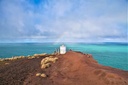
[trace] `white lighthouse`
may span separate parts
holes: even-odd
[[[66,46],[62,45],[60,47],[60,54],[65,54],[66,52]]]

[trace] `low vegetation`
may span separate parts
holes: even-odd
[[[40,73],[36,73],[36,76],[40,76],[42,74]]]
[[[29,56],[17,56],[9,58],[0,58],[0,61],[10,61],[20,59],[27,58],[28,59],[32,59],[36,58],[43,57],[47,56],[49,54],[43,53],[41,54],[34,54],[33,56],[27,55]]]
[[[41,64],[41,69],[46,69],[44,68],[50,67],[51,63],[55,63],[58,59],[57,57],[49,56],[50,57],[45,57],[47,58],[42,59]]]
[[[51,66],[51,63],[55,63],[58,59],[57,57],[49,56],[50,57],[43,58],[41,61],[41,69],[43,69],[47,68]],[[48,76],[47,75],[43,73],[36,73],[37,78],[39,76],[44,78]]]

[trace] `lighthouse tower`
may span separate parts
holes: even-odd
[[[66,46],[62,45],[60,47],[60,54],[65,54],[66,52]]]

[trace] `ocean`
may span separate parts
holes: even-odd
[[[116,68],[128,71],[128,44],[126,43],[122,44],[124,43],[101,43],[93,44],[77,43],[65,43],[65,44],[67,48],[67,50],[71,49],[75,51],[80,51],[84,53],[92,54],[95,60],[99,61],[97,62],[99,63],[106,66],[110,66]],[[58,49],[61,44],[60,42],[59,44],[53,43],[0,43],[0,58],[5,58],[15,56],[19,56],[23,55],[24,56],[36,54],[41,53],[48,53],[48,54],[52,53],[57,49]]]

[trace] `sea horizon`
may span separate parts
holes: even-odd
[[[128,42],[0,42],[0,44],[49,44],[47,43],[52,44],[102,44],[100,45],[105,44],[112,45],[110,44],[115,45],[128,45]]]

